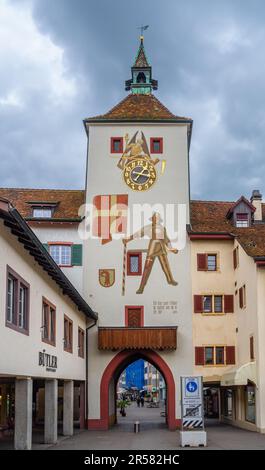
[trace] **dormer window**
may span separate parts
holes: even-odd
[[[249,225],[249,217],[248,213],[236,213],[236,227],[240,228],[244,227],[248,227]]]
[[[227,217],[229,220],[230,218],[233,225],[238,228],[243,228],[250,227],[252,223],[256,209],[244,196],[241,196],[229,209],[227,213]]]
[[[36,218],[50,218],[52,217],[53,209],[52,207],[44,207],[40,206],[40,207],[37,206],[33,208],[33,217]]]

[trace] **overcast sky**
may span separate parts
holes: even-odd
[[[86,138],[82,119],[108,110],[125,96],[124,80],[130,77],[130,69],[138,47],[138,26],[142,24],[151,25],[145,35],[145,48],[153,69],[153,77],[159,80],[159,88],[155,95],[175,114],[192,117],[195,122],[190,155],[191,167],[191,192],[193,198],[231,200],[243,194],[249,196],[253,188],[265,192],[265,0],[6,0],[0,0],[0,187],[83,188],[85,183]]]

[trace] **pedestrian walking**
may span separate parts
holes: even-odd
[[[138,395],[137,400],[137,406],[140,407],[141,401],[140,397]]]
[[[142,408],[143,406],[144,408],[144,397],[142,396],[140,400]]]

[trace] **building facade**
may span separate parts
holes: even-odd
[[[80,428],[85,426],[86,339],[86,329],[96,323],[97,317],[50,257],[39,240],[34,234],[14,207],[6,199],[0,198],[0,275],[1,283],[0,326],[0,433],[3,438],[7,432],[14,432],[14,444],[16,449],[30,449],[32,444],[32,429],[43,430],[45,443],[56,443],[58,431],[58,417],[61,422],[63,435],[73,435],[74,419]]]
[[[180,375],[196,374],[203,375],[206,415],[254,431],[265,432],[264,313],[265,297],[265,206],[259,191],[254,190],[250,199],[242,196],[235,202],[190,200],[189,155],[193,123],[191,119],[173,114],[153,95],[159,84],[154,80],[141,37],[138,52],[125,88],[130,93],[107,113],[83,120],[88,141],[86,189],[78,191],[0,189],[0,196],[11,200],[58,266],[59,272],[65,274],[99,317],[98,326],[87,330],[87,370],[79,357],[70,356],[60,349],[56,354],[65,367],[56,375],[52,372],[40,378],[50,378],[50,374],[58,380],[75,380],[80,383],[86,379],[87,389],[86,425],[90,429],[108,429],[116,420],[116,387],[121,374],[125,385],[124,370],[137,360],[146,361],[159,372],[159,384],[164,382],[163,397],[166,401],[166,419],[169,429],[173,430],[180,425]],[[37,292],[59,306],[61,312],[68,310],[83,330],[88,320],[70,307],[60,291],[57,297],[47,290],[44,281],[38,279],[34,284],[43,286]],[[19,259],[14,259],[12,268],[31,285],[30,275],[24,274]],[[0,376],[19,374],[17,369],[7,370],[5,364],[0,363]],[[34,378],[39,370],[37,364],[23,373]],[[42,344],[38,329],[43,325],[36,323],[37,350]],[[1,266],[3,277],[6,270],[7,259]],[[2,316],[2,329],[7,331]]]

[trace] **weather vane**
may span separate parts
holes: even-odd
[[[141,31],[141,37],[143,37],[143,32],[148,29],[149,25],[145,25],[144,27],[143,25],[137,28],[138,29]]]

